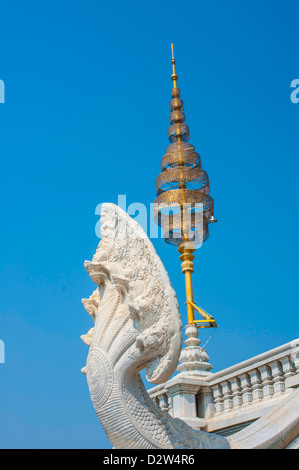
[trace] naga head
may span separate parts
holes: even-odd
[[[171,286],[168,275],[152,244],[138,223],[119,207],[113,204],[103,204],[101,214],[101,241],[91,262],[85,261],[85,267],[92,280],[97,284],[97,288],[89,298],[82,301],[86,310],[93,318],[95,325],[86,335],[82,336],[83,341],[90,346],[90,350],[97,349],[103,351],[108,358],[113,368],[117,368],[117,363],[121,361],[136,371],[146,368],[146,379],[155,384],[164,382],[172,375],[176,368],[181,350],[182,326],[175,292]]]

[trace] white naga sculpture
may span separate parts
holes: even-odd
[[[243,430],[228,438],[202,431],[195,430],[179,419],[171,417],[167,412],[163,411],[150,399],[139,373],[145,368],[147,380],[155,385],[167,381],[176,369],[182,345],[182,326],[175,292],[172,288],[166,271],[152,244],[138,223],[129,217],[124,211],[114,204],[103,204],[101,216],[101,231],[102,239],[91,262],[85,261],[85,267],[97,287],[89,299],[83,299],[83,304],[87,312],[93,317],[94,325],[82,339],[89,347],[86,367],[81,371],[86,374],[91,397],[97,415],[110,441],[115,448],[146,449],[189,449],[251,447],[279,447],[279,439],[277,429],[277,415],[274,425],[269,416],[265,416]],[[297,437],[299,414],[297,405],[297,412],[284,410],[282,418],[283,422],[279,429],[286,434],[292,434],[291,440]],[[291,397],[296,408],[299,389]]]

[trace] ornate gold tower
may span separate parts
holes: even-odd
[[[193,261],[194,257],[193,252],[209,237],[209,224],[217,221],[214,217],[214,200],[209,196],[210,190],[208,175],[201,167],[201,160],[193,145],[187,143],[189,139],[189,130],[185,122],[185,116],[183,110],[183,103],[177,83],[178,77],[175,70],[175,62],[173,50],[172,44],[172,67],[173,71],[171,78],[173,82],[172,97],[170,104],[170,126],[168,132],[169,139],[171,143],[166,149],[166,153],[161,161],[161,171],[156,181],[157,196],[154,206],[155,221],[162,227],[163,237],[167,243],[177,246],[182,264],[182,271],[185,276],[187,313],[188,317],[188,324],[195,324],[200,328],[217,326],[213,317],[195,304],[193,298],[192,275],[194,268]],[[194,309],[202,316],[201,320],[195,320]]]

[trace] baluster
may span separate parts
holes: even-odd
[[[168,405],[167,395],[166,394],[162,394],[160,395],[159,396],[159,406],[162,411],[168,411],[169,408]]]
[[[294,365],[296,375],[297,374],[299,374],[299,355],[298,340],[296,340],[296,344],[291,354],[291,360]]]
[[[274,392],[272,376],[270,367],[266,364],[258,368],[260,372],[261,376],[262,386],[263,397],[264,399],[271,398]]]
[[[292,361],[290,356],[287,356],[281,359],[280,360],[282,367],[285,379],[286,379],[296,374],[296,369]]]
[[[269,366],[271,367],[271,371],[273,379],[274,396],[275,395],[281,395],[285,390],[285,384],[283,372],[282,367],[280,361],[277,360],[269,362]]]
[[[252,402],[257,402],[262,400],[263,396],[261,375],[259,370],[258,369],[254,369],[254,370],[249,371],[250,379],[252,387]]]
[[[224,411],[229,411],[233,406],[232,394],[231,389],[230,381],[229,380],[222,382],[223,401],[223,407]]]
[[[215,405],[215,415],[217,415],[223,412],[223,406],[222,397],[223,399],[222,389],[220,384],[215,384],[217,385],[212,386],[213,393]]]
[[[251,386],[250,377],[247,373],[243,373],[240,377],[241,386],[242,392],[242,400],[244,405],[250,404],[252,401],[252,390]]]
[[[240,379],[237,377],[233,377],[231,380],[231,385],[233,404],[233,408],[240,408],[243,402],[242,399],[242,393],[240,383]]]

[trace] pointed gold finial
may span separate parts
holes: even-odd
[[[177,88],[177,81],[178,77],[175,71],[175,60],[174,56],[173,43],[171,43],[172,55],[172,66],[173,72],[171,76],[171,78],[173,81],[173,88]]]

